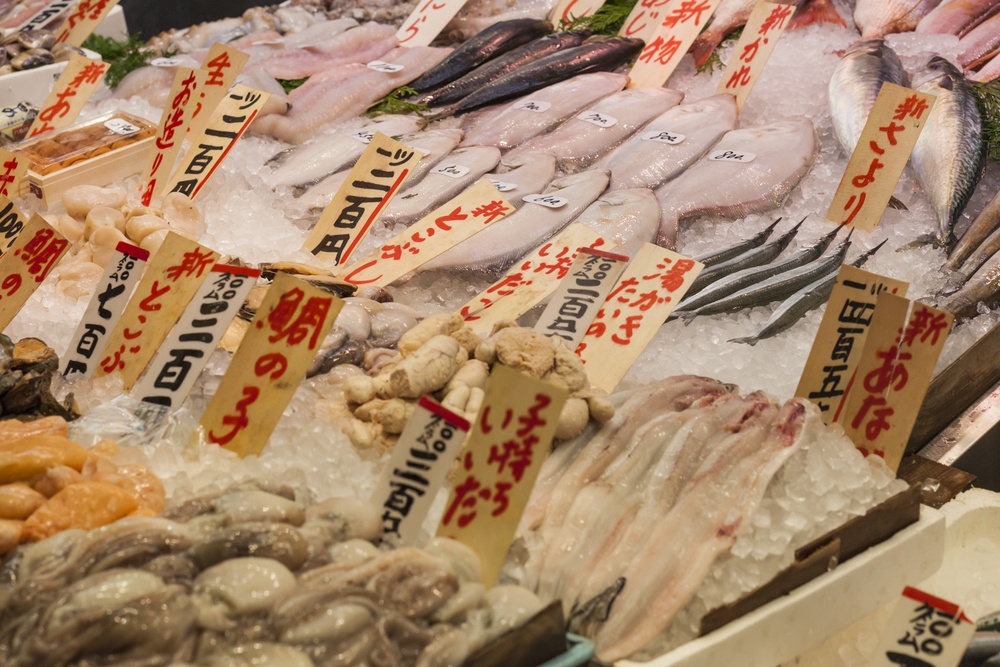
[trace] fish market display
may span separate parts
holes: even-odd
[[[967,278],[981,266],[988,259],[1000,249],[1000,234],[996,234],[1000,226],[1000,192],[985,207],[962,236],[949,256],[943,268],[954,271],[959,271]]]
[[[533,194],[540,189],[544,189],[554,178],[556,170],[556,157],[551,153],[545,152],[531,153],[525,152],[515,156],[504,157],[500,160],[499,165],[489,176],[494,183],[503,192],[506,199],[516,208],[520,208],[523,204],[522,198],[526,195]]]
[[[913,30],[925,16],[940,4],[942,0],[857,0],[853,16],[856,24],[861,31],[863,39],[871,39],[880,38],[888,34]]]
[[[952,34],[962,37],[996,11],[997,6],[995,0],[964,0],[960,1],[946,0],[922,18],[920,22],[915,28],[915,32],[929,34]]]
[[[352,63],[364,64],[380,58],[398,45],[394,28],[374,23],[369,23],[341,33],[325,41],[302,48],[287,47],[275,50],[268,46],[259,46],[245,49],[252,56],[247,68],[260,68],[275,78],[292,80],[312,76],[341,65]]]
[[[642,188],[617,190],[603,194],[580,215],[576,220],[599,233],[601,237],[616,244],[615,252],[633,258],[643,244],[653,242],[659,223],[660,212],[658,203],[651,190]]]
[[[65,43],[56,44],[56,33],[49,30],[30,30],[12,33],[0,40],[0,75],[10,72],[28,70],[48,65],[57,62],[65,62],[70,60],[74,54],[84,55],[82,49]]]
[[[762,245],[768,240],[777,226],[783,218],[778,218],[771,224],[753,236],[730,247],[717,250],[698,255],[694,259],[704,265],[705,269],[699,274],[699,278],[706,273],[716,269]],[[783,245],[773,256],[762,261],[769,261],[783,250]],[[793,229],[796,233],[801,223]],[[689,294],[694,285],[688,290]]]

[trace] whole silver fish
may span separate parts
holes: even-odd
[[[994,255],[978,269],[960,289],[938,303],[938,307],[954,314],[956,318],[974,317],[979,313],[978,308],[980,303],[987,307],[995,305],[1000,299],[1000,253]]]
[[[727,261],[758,247],[766,241],[783,218],[779,217],[761,231],[749,239],[728,247],[698,255],[693,258],[707,268]]]
[[[669,249],[675,247],[679,220],[706,214],[743,218],[751,213],[767,211],[777,207],[806,174],[813,161],[816,149],[815,131],[809,119],[798,118],[775,122],[767,125],[729,131],[710,152],[680,175],[656,191],[661,207],[661,223],[657,239],[658,244]],[[717,155],[752,157],[749,161],[732,161],[712,158]]]
[[[505,198],[516,208],[523,206],[522,196],[533,194],[546,187],[555,178],[556,166],[556,159],[553,154],[546,152],[537,153],[526,153],[501,159],[498,167],[488,176],[501,191]]]
[[[943,268],[954,271],[961,270],[967,278],[1000,248],[1000,236],[996,232],[1000,225],[1000,192],[998,192],[979,214],[959,240],[950,254]]]
[[[608,180],[607,171],[591,170],[556,179],[542,192],[568,200],[566,204],[555,209],[534,203],[526,203],[516,212],[492,224],[484,230],[421,266],[417,272],[443,269],[457,271],[503,271],[523,256],[571,223],[605,190]]]
[[[861,32],[862,39],[880,38],[888,34],[912,31],[924,17],[940,4],[942,0],[857,0],[854,13],[854,20]]]
[[[761,340],[772,337],[789,328],[809,312],[821,306],[827,302],[836,283],[837,271],[836,266],[830,273],[804,287],[781,303],[758,333],[753,336],[732,339],[728,342],[749,344],[753,346]],[[883,241],[848,264],[859,268],[887,242]]]
[[[828,97],[835,135],[846,155],[852,154],[883,83],[889,82],[905,87],[909,87],[909,79],[897,54],[880,39],[857,42],[847,51],[837,64],[828,85]]]
[[[721,94],[677,106],[660,115],[607,156],[594,165],[598,168],[605,168],[612,171],[610,189],[635,188],[656,188],[675,177],[700,158],[728,131],[735,129],[738,116],[734,96],[727,94]]]
[[[982,133],[982,122],[976,99],[961,73],[945,59],[936,56],[931,58],[926,67],[913,75],[914,88],[937,97],[911,155],[911,163],[918,181],[934,207],[939,224],[936,236],[938,242],[949,248],[954,244],[954,226],[981,178],[985,159],[985,145]]]
[[[577,220],[599,233],[604,238],[618,245],[613,251],[633,258],[643,244],[653,241],[659,222],[659,204],[651,190],[642,188],[606,192],[590,205]]]
[[[748,241],[734,247],[739,248],[746,247],[744,251],[708,266],[698,276],[692,283],[685,296],[690,297],[715,282],[727,276],[742,270],[766,264],[772,261],[782,253],[796,235],[805,219],[801,221],[783,234],[773,242],[763,245],[764,241],[781,219],[780,218],[762,232],[757,234]],[[757,239],[763,239],[758,244]]]

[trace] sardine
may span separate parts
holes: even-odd
[[[671,249],[676,243],[679,221],[691,217],[708,214],[739,218],[776,208],[805,175],[813,161],[816,149],[815,131],[809,119],[798,118],[781,121],[758,127],[735,130],[727,133],[708,155],[656,191],[661,207],[661,223],[656,243]],[[713,156],[740,156],[751,161],[730,161],[726,159],[713,159]]]
[[[707,266],[692,283],[685,296],[690,297],[717,281],[736,272],[770,263],[784,251],[798,232],[805,218],[783,234],[773,242],[763,245],[763,240],[757,243],[758,239],[766,239],[777,224],[782,219],[780,218],[762,232],[757,234],[748,241],[733,247],[737,248],[746,247],[746,251],[732,257]]]
[[[456,149],[446,156],[423,178],[419,182],[396,195],[380,216],[380,223],[391,226],[398,223],[407,225],[419,219],[429,212],[457,195],[496,166],[500,158],[500,150],[491,145]]]
[[[582,31],[566,31],[539,38],[512,50],[483,64],[451,83],[414,98],[415,102],[427,105],[438,106],[456,103],[463,98],[494,80],[544,56],[582,44],[589,33]]]
[[[611,171],[610,189],[635,188],[657,188],[678,175],[702,156],[727,132],[736,128],[738,116],[734,96],[727,94],[720,94],[674,107],[659,116],[617,149],[594,165],[598,168],[605,168]]]
[[[544,35],[552,30],[552,26],[548,21],[533,19],[516,19],[491,25],[463,43],[437,65],[409,84],[417,92],[422,93],[455,80],[487,61]]]
[[[993,254],[1000,248],[1000,236],[995,232],[1000,226],[1000,194],[999,192],[984,208],[962,236],[950,254],[943,268],[954,271],[962,270],[968,278],[973,273]]]
[[[938,307],[954,314],[956,318],[975,317],[979,312],[978,308],[980,303],[987,307],[993,307],[1000,299],[1000,253],[996,253],[981,266],[958,291],[937,303]]]
[[[981,118],[976,99],[961,73],[945,59],[936,56],[931,58],[925,68],[914,75],[914,89],[937,97],[911,155],[911,163],[918,181],[932,203],[938,219],[937,242],[950,248],[954,242],[954,226],[981,178],[985,161],[985,145],[982,133]]]
[[[773,264],[753,267],[734,273],[704,289],[696,295],[684,298],[676,308],[675,312],[693,311],[781,273],[786,272],[813,261],[822,255],[840,231],[839,226],[813,243],[799,250],[784,260]]]
[[[420,267],[418,271],[438,270],[499,272],[504,270],[530,251],[546,241],[576,219],[606,188],[608,180],[607,171],[591,170],[553,180],[543,192],[569,201],[558,208],[551,208],[535,203],[526,203],[517,211],[500,220]]]
[[[831,272],[799,290],[780,304],[759,332],[754,336],[732,339],[728,342],[748,344],[752,346],[763,339],[772,337],[789,328],[809,312],[823,305],[828,301],[836,282],[838,269],[834,268]],[[883,241],[848,264],[859,268],[887,242]]]
[[[511,153],[543,151],[548,151],[558,155],[558,168],[567,173],[572,173],[588,167],[593,160],[625,140],[656,116],[676,106],[683,98],[683,94],[673,90],[661,88],[635,88],[621,91],[601,100],[565,122],[549,133],[538,136],[516,148]]]
[[[501,158],[499,165],[492,173],[487,175],[501,191],[508,202],[518,209],[523,205],[522,197],[541,191],[555,178],[556,164],[556,159],[553,154],[545,152],[538,153],[523,153],[517,156]]]
[[[922,18],[915,29],[915,33],[930,34],[952,34],[961,38],[991,15],[1000,10],[1000,5],[994,0],[946,0]]]
[[[618,245],[613,251],[633,258],[644,243],[652,242],[659,222],[659,204],[651,191],[643,188],[607,192],[602,195],[583,212],[577,220],[599,233],[604,238]]]
[[[500,78],[464,98],[460,102],[441,111],[440,116],[463,113],[485,106],[531,93],[572,76],[591,72],[612,71],[627,62],[641,51],[644,43],[640,40],[620,37],[604,38],[593,37],[587,40],[584,44],[543,57]]]
[[[729,247],[699,255],[693,258],[707,269],[737,257],[765,243],[783,217],[779,217],[761,231],[749,239]]]
[[[567,118],[605,97],[623,89],[629,79],[625,75],[605,72],[596,72],[576,76],[549,86],[508,104],[501,112],[478,118],[464,128],[467,135],[462,145],[494,145],[505,151],[549,130]]]
[[[941,0],[857,0],[854,13],[854,19],[865,40],[883,37],[888,34],[912,31],[927,14],[941,3]]]

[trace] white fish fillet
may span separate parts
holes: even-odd
[[[623,89],[627,81],[626,75],[607,73],[590,73],[577,76],[535,92],[509,103],[500,113],[485,115],[466,128],[466,144],[471,145],[494,145],[504,150],[518,145],[554,127],[567,118],[603,98]],[[527,100],[545,108],[541,113],[520,108]]]
[[[349,18],[331,20],[318,22],[300,31],[292,32],[285,35],[280,40],[286,48],[302,48],[319,45],[337,36],[342,33],[359,25],[355,19]]]
[[[611,173],[610,190],[629,188],[657,188],[678,175],[706,153],[725,133],[736,128],[738,116],[734,97],[728,94],[720,94],[674,107],[662,114],[603,159],[595,163],[595,167],[608,169]]]
[[[606,192],[583,212],[577,220],[598,232],[602,237],[616,243],[615,253],[634,257],[644,243],[652,242],[655,238],[660,218],[660,204],[651,190],[642,188]]]
[[[518,146],[513,152],[528,151],[550,151],[557,155],[559,169],[571,173],[584,169],[598,157],[624,141],[655,117],[680,103],[684,93],[664,88],[635,88],[621,91],[599,101],[566,121],[553,131],[537,137]],[[581,119],[594,117],[598,114],[613,124],[603,126]]]
[[[260,67],[276,78],[293,80],[312,76],[343,64],[356,63],[364,64],[380,58],[399,44],[393,27],[373,23],[366,24],[346,31],[330,39],[309,47],[288,47],[277,49],[267,46],[259,46],[248,49],[253,57],[248,66]]]

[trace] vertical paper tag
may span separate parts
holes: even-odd
[[[53,88],[32,124],[27,136],[28,140],[49,131],[62,128],[73,124],[102,79],[110,64],[92,60],[78,54],[74,54],[57,80]]]
[[[902,459],[907,442],[954,318],[952,314],[887,293],[878,296],[875,315],[857,367],[855,382],[848,397],[842,422],[845,432],[866,456],[873,454],[882,457],[890,468],[895,471]]]
[[[393,546],[415,545],[423,523],[438,492],[444,485],[448,471],[459,452],[470,427],[465,419],[451,412],[428,397],[423,395],[401,434],[390,458],[372,494],[372,499],[382,510],[383,531],[382,540]]]
[[[796,8],[795,6],[761,1],[753,9],[724,72],[717,93],[729,93],[735,96],[738,111],[742,111],[745,102],[768,60]]]
[[[568,395],[566,390],[527,376],[497,363],[491,372],[483,404],[460,460],[458,482],[450,493],[438,535],[455,539],[469,547],[480,556],[484,584],[490,588],[495,582],[540,469],[548,455],[559,417]]]
[[[136,399],[169,407],[181,405],[186,399],[213,352],[260,275],[260,270],[221,264],[215,265],[165,340],[132,394]]]
[[[652,11],[641,2],[637,3],[622,29],[620,35],[643,38],[646,45],[629,73],[628,88],[661,87],[669,78],[698,35],[708,22],[721,0],[670,0],[662,9],[656,8]],[[660,14],[665,18],[658,22]]]
[[[424,154],[403,144],[380,132],[374,136],[323,213],[304,244],[304,249],[336,266],[344,265],[354,252],[381,212],[388,204]]]
[[[823,420],[828,424],[840,422],[848,392],[854,381],[854,375],[875,312],[877,296],[885,291],[902,297],[906,295],[908,283],[881,276],[844,263],[840,269],[798,385],[794,395],[810,400],[820,408]]]
[[[605,0],[560,0],[550,14],[549,21],[560,30],[560,25],[565,25],[570,23],[575,19],[593,15],[599,9],[605,4]]]
[[[258,91],[237,83],[219,104],[200,133],[192,136],[191,146],[167,187],[167,191],[181,193],[195,199],[209,179],[267,101],[270,93]]]
[[[465,4],[468,0],[427,0],[418,3],[413,11],[402,24],[396,35],[400,45],[409,47],[418,46],[429,46],[451,20]]]
[[[516,319],[554,292],[563,278],[567,275],[581,248],[595,248],[605,245],[605,240],[595,231],[581,223],[574,223],[554,238],[517,263],[508,273],[461,308],[460,313],[470,327],[478,333],[488,335],[496,322],[505,319]]]
[[[230,90],[249,59],[248,54],[218,42],[215,42],[204,59],[200,69],[206,72],[204,85],[192,105],[190,121],[187,130],[191,137],[198,136],[210,120],[210,115],[219,106],[226,94]]]
[[[935,96],[885,82],[882,86],[826,215],[826,219],[842,225],[850,225],[868,232],[877,226],[936,99]]]
[[[243,457],[261,452],[305,374],[309,365],[343,305],[341,300],[318,288],[284,273],[278,272],[216,392],[200,422],[209,442],[225,447]]]
[[[23,214],[7,197],[0,195],[0,255],[10,249],[14,244],[19,234],[26,224],[26,220]]]
[[[124,242],[119,242],[115,252],[105,268],[104,274],[70,342],[69,348],[63,358],[62,374],[69,380],[90,377],[105,348],[109,332],[115,329],[139,280],[149,252],[143,249]]]
[[[629,261],[627,256],[598,251],[584,248],[580,250],[567,276],[563,279],[534,327],[535,331],[543,334],[557,336],[566,340],[570,349],[576,349],[594,318]]]
[[[403,232],[388,240],[384,245],[348,267],[337,276],[345,281],[357,285],[388,285],[454,246],[481,231],[496,220],[501,219],[514,210],[513,206],[506,201],[489,180],[484,178],[447,203],[436,209]]]
[[[69,13],[56,38],[57,43],[65,43],[79,47],[94,31],[118,3],[118,0],[79,0],[73,10]]]
[[[45,221],[40,215],[35,214],[20,234],[16,237],[15,242],[0,259],[0,332],[6,328],[65,253],[69,246],[68,241]]]
[[[191,103],[193,96],[203,89],[207,73],[203,70],[183,68],[178,68],[162,114],[155,140],[154,149],[150,154],[139,182],[142,204],[148,206],[155,195],[159,193],[170,176],[191,120],[191,115],[195,104]]]
[[[618,283],[605,300],[576,351],[583,361],[592,384],[608,392],[612,392],[682,298],[704,266],[699,262],[653,244],[645,243],[625,270]]]
[[[906,587],[889,620],[878,650],[870,664],[874,667],[891,667],[901,665],[912,667],[958,667],[977,626],[954,604],[912,587]]]
[[[36,30],[42,28],[54,19],[67,11],[70,7],[74,5],[75,0],[57,0],[49,3],[43,8],[14,29],[14,32],[19,32],[32,30]]]
[[[0,148],[0,197],[11,198],[19,196],[23,180],[28,169],[28,161],[23,157],[4,148]]]
[[[120,320],[108,338],[103,356],[95,373],[95,378],[117,371],[121,372],[125,390],[129,392],[160,346],[170,330],[218,260],[217,253],[171,231],[151,260],[123,313]]]

